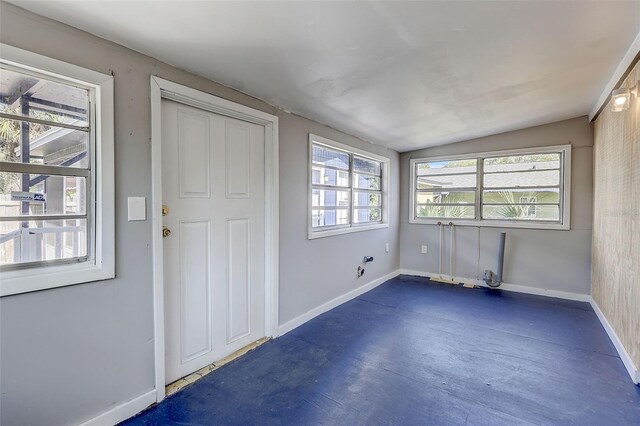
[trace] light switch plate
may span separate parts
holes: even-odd
[[[128,221],[146,221],[146,197],[128,197]]]

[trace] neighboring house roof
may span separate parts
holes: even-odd
[[[322,165],[341,169],[348,170],[349,168],[349,164],[342,161],[340,157],[335,157],[324,161],[323,164],[315,163],[313,166],[322,168],[324,166]],[[318,160],[313,160],[316,161]]]
[[[531,173],[514,173],[492,174],[485,174],[485,189],[490,189],[490,187],[515,187],[538,186],[554,186],[559,184],[559,170],[545,170]]]
[[[67,157],[75,155],[78,151],[86,151],[87,140],[88,138],[86,134],[72,129],[54,127],[39,136],[30,142],[30,155],[45,158],[45,164],[49,164],[55,158],[58,162]],[[15,150],[16,156],[20,157],[21,153],[19,146]]]
[[[559,161],[536,161],[538,162],[533,162],[505,164],[499,164],[485,165],[484,170],[485,172],[500,171],[513,171],[534,170],[538,170],[555,169],[559,168]]]
[[[493,165],[487,167],[487,171],[497,170],[497,166],[502,171],[512,171],[515,173],[485,173],[484,177],[485,181],[485,189],[489,189],[492,187],[515,187],[538,186],[551,186],[558,185],[559,170],[545,170],[557,167],[558,162],[533,162],[529,163],[521,163]],[[418,182],[435,186],[449,186],[453,184],[447,177],[454,177],[446,174],[453,171],[450,169],[443,168],[429,170],[430,176],[418,176]],[[474,173],[476,169],[474,166],[455,167],[455,173]]]

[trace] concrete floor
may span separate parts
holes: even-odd
[[[633,384],[607,335],[589,304],[514,293],[465,288],[428,282],[425,278],[400,276],[272,341],[212,373],[126,423],[130,425],[275,424],[310,425],[314,424],[485,425],[553,424],[558,425],[640,425],[640,387]]]

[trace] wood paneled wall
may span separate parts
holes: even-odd
[[[594,171],[594,213],[592,255],[592,295],[617,334],[636,367],[640,367],[640,99],[632,96],[629,110],[613,113],[609,105],[595,122]],[[640,64],[636,65],[624,82],[623,87],[631,88],[640,78]]]

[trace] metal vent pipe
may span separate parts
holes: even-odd
[[[497,275],[496,279],[497,283],[502,283],[503,274],[504,260],[505,247],[506,237],[506,232],[501,232],[500,237],[499,249],[498,256],[498,262]]]

